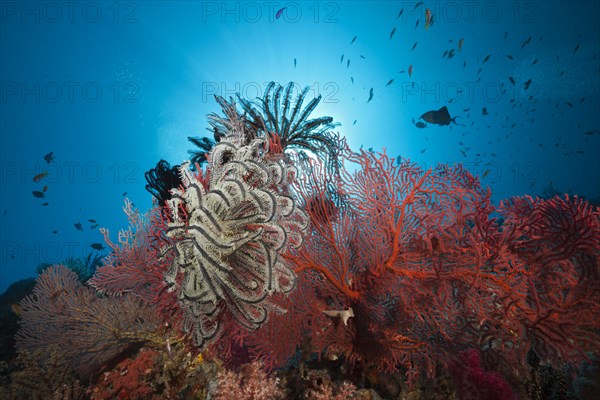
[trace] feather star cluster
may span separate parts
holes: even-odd
[[[180,168],[182,188],[172,190],[172,197],[168,202],[171,216],[166,233],[174,242],[162,251],[174,251],[174,262],[164,277],[171,290],[178,290],[179,303],[184,311],[184,325],[199,347],[204,347],[206,343],[217,339],[221,331],[219,322],[226,310],[247,329],[254,330],[267,320],[270,295],[276,292],[290,292],[294,287],[297,276],[280,254],[302,244],[302,236],[308,225],[308,218],[288,193],[288,188],[296,175],[296,169],[283,153],[275,157],[268,151],[269,141],[262,136],[245,143],[242,135],[230,134],[217,144],[208,157],[208,179],[201,178],[189,169],[189,163],[183,163]],[[183,280],[176,279],[182,272]]]

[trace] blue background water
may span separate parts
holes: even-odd
[[[144,173],[163,158],[176,165],[187,157],[188,137],[207,135],[206,113],[220,111],[212,95],[259,97],[270,80],[311,86],[310,96],[320,93],[323,97],[313,116],[332,115],[353,148],[373,148],[423,164],[462,162],[493,189],[495,201],[515,195],[540,194],[551,184],[558,191],[600,198],[599,7],[598,2],[428,2],[416,8],[416,2],[386,1],[300,2],[170,2],[162,1],[106,2],[1,2],[1,97],[0,292],[16,280],[32,275],[39,262],[59,262],[69,256],[86,256],[92,242],[104,242],[97,228],[90,229],[92,218],[112,232],[112,239],[127,223],[122,210],[124,192],[143,211],[152,206],[151,195],[145,191]],[[462,126],[416,128],[412,121],[425,112],[446,105]],[[425,30],[425,7],[435,16],[433,25]],[[36,184],[32,177],[47,169],[49,176]],[[43,199],[33,197],[32,191],[48,187]],[[52,150],[56,158],[49,166],[42,157]],[[442,57],[445,50],[455,49],[454,58]],[[465,40],[461,52],[456,48],[461,37]],[[529,78],[533,82],[527,91],[523,85]],[[82,223],[83,231],[75,230],[74,223]],[[412,79],[405,71],[413,64]],[[279,19],[274,14],[286,5]],[[371,87],[375,96],[367,102]]]

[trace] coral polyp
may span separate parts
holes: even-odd
[[[268,151],[268,139],[259,137],[244,146],[241,134],[229,136],[216,145],[211,154],[209,164],[210,178],[202,177],[202,170],[197,174],[191,172],[188,161],[180,166],[181,188],[171,190],[172,198],[167,202],[171,216],[166,233],[174,242],[162,251],[175,251],[173,265],[163,277],[172,290],[177,290],[179,302],[184,312],[184,328],[193,335],[196,344],[200,347],[219,336],[221,315],[226,309],[244,327],[251,330],[257,329],[268,317],[268,296],[276,292],[290,292],[294,287],[296,279],[294,272],[280,254],[301,245],[303,232],[309,223],[306,215],[297,207],[293,198],[287,194],[287,187],[296,175],[295,167],[283,156],[274,157]],[[184,276],[177,285],[179,272]]]

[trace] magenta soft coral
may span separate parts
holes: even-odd
[[[505,381],[501,375],[496,372],[486,371],[482,368],[480,355],[477,349],[470,349],[459,353],[458,358],[449,363],[449,371],[454,381],[457,394],[459,400],[518,400],[509,384]]]

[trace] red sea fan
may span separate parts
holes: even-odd
[[[512,207],[504,206],[504,225],[494,218],[490,195],[469,172],[460,167],[439,166],[427,171],[407,162],[397,164],[384,154],[368,152],[352,153],[346,148],[341,177],[330,175],[318,161],[310,161],[298,181],[297,191],[311,219],[311,231],[301,249],[286,256],[313,287],[316,304],[326,307],[328,318],[313,320],[318,324],[306,330],[315,348],[342,353],[351,361],[365,361],[389,370],[404,369],[411,380],[421,373],[433,374],[435,361],[467,348],[477,347],[512,362],[522,362],[531,345],[543,355],[559,355],[575,361],[586,350],[598,350],[599,307],[598,260],[598,213],[581,200],[534,201],[516,198]],[[330,194],[335,194],[337,213],[330,212]],[[352,310],[352,316],[342,324],[339,315]],[[359,166],[350,170],[350,163]]]
[[[169,321],[171,326],[176,325],[181,321],[180,311],[175,294],[168,292],[163,276],[170,265],[172,257],[161,253],[161,247],[169,243],[169,239],[163,234],[166,230],[166,224],[159,208],[154,208],[145,216],[141,215],[138,210],[134,208],[131,202],[126,199],[124,209],[130,224],[129,229],[120,231],[116,243],[111,240],[107,229],[101,229],[106,242],[113,251],[104,261],[103,266],[99,267],[94,276],[88,283],[102,293],[117,296],[129,293],[157,306],[158,311]]]
[[[557,356],[570,361],[583,360],[586,351],[597,350],[600,346],[600,267],[600,210],[595,209],[582,199],[566,195],[546,200],[527,196],[516,198],[502,204],[500,210],[506,219],[503,225],[505,246],[509,249],[513,265],[519,265],[526,280],[525,294],[509,302],[504,311],[504,318],[518,319],[523,326],[518,335],[531,344],[540,356],[555,360]]]

